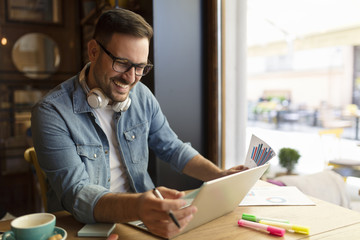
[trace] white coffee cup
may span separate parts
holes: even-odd
[[[55,215],[48,213],[36,213],[34,214],[30,214],[19,217],[15,219],[11,222],[11,230],[4,233],[3,238],[4,240],[11,236],[17,240],[46,240],[53,235],[54,230],[56,221]]]

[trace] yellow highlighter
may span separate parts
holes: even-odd
[[[292,231],[297,233],[306,234],[308,235],[310,231],[309,227],[302,226],[293,224],[278,222],[266,220],[261,220],[258,222],[264,224],[268,225],[282,228],[288,230],[288,231]]]

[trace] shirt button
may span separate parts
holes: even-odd
[[[105,150],[105,154],[108,154],[108,150]]]
[[[98,157],[97,156],[96,152],[94,155],[94,158]]]
[[[110,178],[108,178],[108,182],[110,182]]]
[[[132,139],[135,139],[135,135],[134,136],[133,134]]]

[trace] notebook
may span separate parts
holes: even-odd
[[[114,229],[116,225],[116,224],[97,223],[93,224],[87,224],[79,230],[77,234],[79,238],[80,237],[108,237],[110,234]]]
[[[201,187],[182,197],[191,205],[197,206],[198,211],[195,213],[193,218],[183,231],[180,232],[179,235],[184,233],[208,222],[224,215],[234,210],[264,173],[268,168],[270,164],[264,164],[264,165],[256,167],[237,173],[203,183]],[[147,230],[146,226],[140,221],[129,222],[130,225],[146,230]]]

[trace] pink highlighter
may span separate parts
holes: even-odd
[[[240,226],[247,227],[255,229],[267,231],[268,233],[273,235],[282,237],[285,233],[285,229],[279,228],[280,227],[275,227],[259,223],[241,219],[238,221],[238,225]]]

